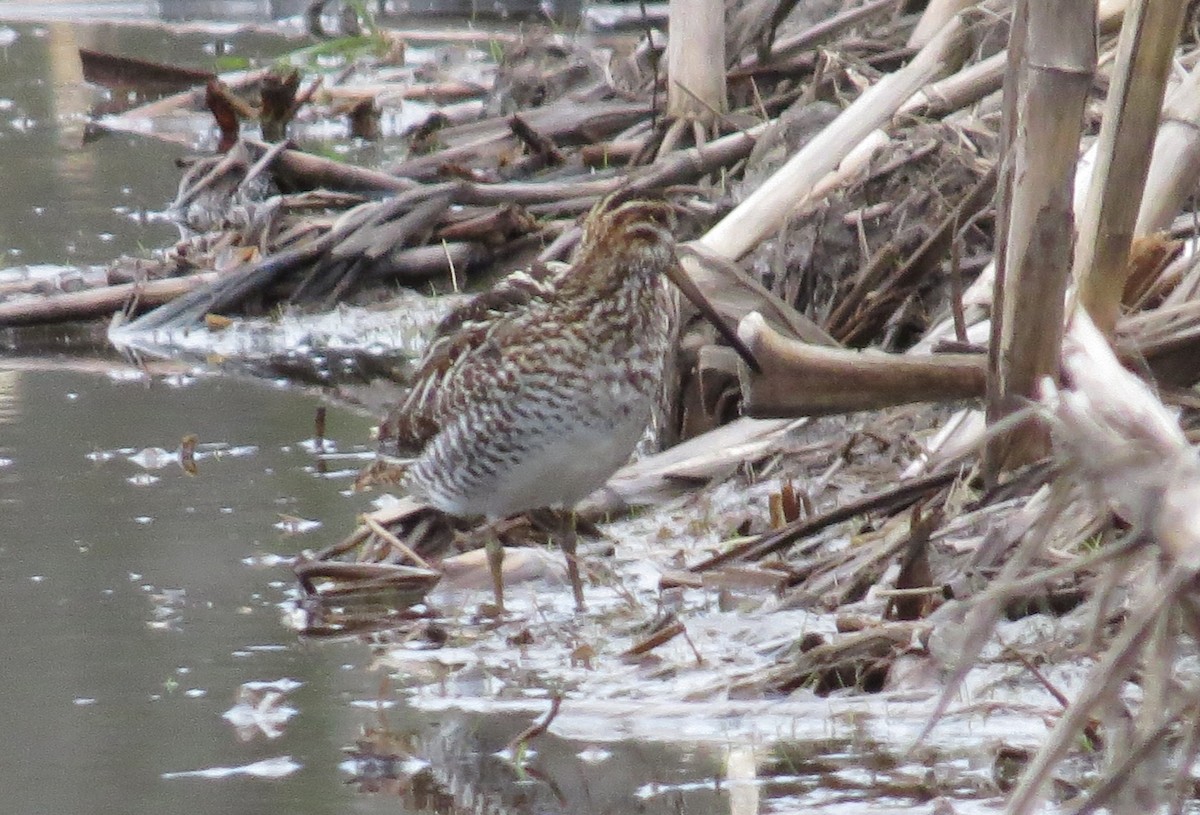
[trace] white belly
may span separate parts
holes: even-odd
[[[484,515],[490,518],[500,518],[520,512],[545,507],[569,508],[598,488],[618,469],[628,461],[648,422],[648,412],[638,412],[615,426],[570,425],[563,427],[550,427],[531,444],[527,453],[512,466],[495,473],[490,484],[480,485],[468,495],[429,495],[434,504],[444,511],[457,515]]]
[[[582,431],[553,439],[537,454],[531,455],[506,475],[498,485],[488,514],[503,514],[546,506],[569,508],[605,483],[612,474],[628,461],[645,427],[645,421],[640,418],[608,432]]]

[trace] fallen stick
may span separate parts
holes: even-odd
[[[608,102],[585,105],[567,100],[555,104],[522,112],[522,118],[530,127],[561,145],[596,142],[610,137],[649,115],[649,106],[643,103]],[[389,173],[409,178],[432,179],[443,165],[470,162],[482,155],[499,153],[518,142],[512,134],[509,114],[459,126],[445,128],[437,132],[438,142],[447,146],[433,153],[409,159],[386,168]]]
[[[182,277],[135,283],[119,284],[92,290],[58,295],[41,299],[30,299],[0,304],[0,326],[6,327],[85,320],[108,316],[123,308],[130,300],[136,299],[139,307],[158,306],[180,296],[216,281],[219,275],[213,271]]]
[[[491,205],[510,203],[527,205],[603,196],[626,185],[633,189],[647,192],[678,184],[690,183],[737,161],[749,154],[757,138],[768,125],[764,123],[746,131],[729,135],[698,148],[694,147],[668,154],[665,158],[626,177],[614,175],[607,178],[596,178],[590,175],[580,175],[578,179],[558,182],[504,182],[489,184],[467,182],[456,197],[457,204]]]
[[[497,205],[509,203],[523,205],[556,202],[566,199],[584,198],[594,196],[598,198],[614,191],[626,183],[626,179],[615,175],[608,178],[593,179],[586,176],[580,176],[580,180],[557,182],[503,182],[491,184],[466,182],[456,197],[456,204]]]
[[[461,81],[448,80],[440,82],[403,84],[383,82],[327,88],[323,94],[334,100],[357,99],[362,97],[381,98],[397,98],[413,101],[446,102],[456,102],[481,97],[487,94],[487,88],[476,83]]]
[[[211,72],[193,69],[80,47],[78,50],[85,82],[116,88],[139,87],[151,87],[190,88],[197,85],[204,85],[217,76]]]
[[[756,67],[770,66],[791,56],[818,48],[852,26],[858,25],[874,17],[895,12],[900,3],[895,0],[872,0],[863,5],[843,11],[811,26],[795,35],[775,40],[765,60],[757,54],[744,57],[731,74],[736,75],[749,72]]]
[[[386,173],[357,166],[293,149],[286,149],[281,152],[274,165],[274,174],[298,188],[314,189],[319,188],[348,192],[405,192],[418,186],[415,182]],[[271,145],[264,142],[246,139],[246,143],[261,156],[271,149]]]
[[[737,332],[763,368],[760,374],[744,368],[741,373],[743,403],[746,414],[758,418],[807,416],[877,409],[914,402],[942,402],[983,397],[986,379],[986,359],[983,355],[951,354],[917,356],[821,347],[794,340],[769,327],[762,316],[754,312],[741,322]]]
[[[989,94],[1001,88],[1008,55],[1006,51],[1001,51],[976,63],[972,63],[955,74],[928,84],[908,99],[900,108],[900,112],[910,114],[936,118],[975,103]]]
[[[369,583],[368,588],[391,588],[418,592],[422,596],[442,578],[440,572],[423,568],[383,563],[349,563],[337,561],[311,561],[300,557],[293,564],[293,571],[308,595],[317,597],[334,593],[329,591],[323,592],[317,587],[316,580],[344,581],[365,581]]]
[[[729,166],[749,155],[757,140],[772,123],[764,122],[749,129],[720,138],[701,146],[673,151],[651,165],[639,171],[631,180],[631,186],[638,189],[647,190],[695,181],[725,166]]]
[[[586,167],[597,169],[604,169],[615,164],[624,164],[629,162],[645,148],[646,138],[632,138],[618,141],[607,141],[583,146],[580,150],[580,159]]]
[[[203,86],[198,88],[171,95],[145,104],[120,114],[105,116],[93,123],[97,127],[106,130],[129,132],[144,134],[146,129],[139,123],[184,109],[196,109],[203,104],[207,90]],[[220,80],[228,89],[242,89],[258,83],[271,71],[270,67],[241,72],[235,72],[221,76]]]
[[[453,272],[458,275],[475,268],[491,257],[491,253],[478,243],[459,242],[451,243],[447,242],[404,249],[393,253],[365,272],[364,277],[376,280],[398,280],[408,286],[441,276],[448,276]]]

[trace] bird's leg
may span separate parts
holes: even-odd
[[[586,607],[577,554],[578,535],[577,530],[577,514],[572,510],[569,515],[569,527],[565,534],[559,537],[559,545],[565,557],[568,577],[573,591],[576,611],[581,612],[586,611]]]
[[[493,584],[494,602],[497,614],[505,614],[503,564],[505,556],[503,544],[497,531],[495,523],[489,522],[486,530],[485,551]]]

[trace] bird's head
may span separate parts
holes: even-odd
[[[574,263],[570,282],[565,283],[566,288],[576,284],[594,293],[613,293],[632,284],[656,283],[661,277],[666,276],[717,329],[754,371],[760,369],[753,356],[685,271],[676,256],[674,230],[676,224],[675,209],[665,201],[635,197],[637,192],[619,191],[604,198],[594,207],[585,220],[581,244]]]
[[[666,201],[634,197],[633,193],[621,191],[607,196],[595,205],[585,220],[576,266],[594,267],[595,272],[622,275],[638,272],[651,275],[663,274],[666,266],[675,262],[674,210]]]

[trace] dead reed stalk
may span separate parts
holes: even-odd
[[[1134,230],[1135,236],[1143,236],[1165,229],[1180,210],[1187,196],[1192,193],[1200,176],[1200,67],[1194,67],[1167,98],[1146,181],[1146,186]]]
[[[1172,0],[1141,0],[1129,6],[1119,39],[1117,62],[1101,127],[1097,163],[1080,225],[1079,247],[1074,266],[1080,300],[1100,329],[1110,337],[1115,330],[1125,285],[1128,255],[1159,122],[1166,81],[1188,4]]]
[[[1021,0],[1015,14],[1009,50],[1010,68],[1007,75],[1000,214],[1002,226],[997,237],[997,271],[990,360],[989,419],[995,421],[1019,409],[1022,400],[1033,396],[1040,379],[1057,371],[1065,292],[1070,275],[1073,232],[1072,192],[1086,100],[1096,65],[1095,4],[1090,0],[1072,0],[1054,6]],[[995,436],[989,446],[989,470],[993,471],[1035,460],[1045,454],[1046,438],[1037,424],[1024,423],[1009,434]]]
[[[724,7],[721,0],[669,0],[670,34],[667,47],[668,81],[668,116],[677,119],[690,119],[708,125],[727,110]]]
[[[1113,811],[1133,811],[1135,799],[1141,811],[1163,808],[1180,786],[1162,783],[1178,740],[1169,738],[1178,720],[1180,733],[1196,725],[1195,682],[1175,674],[1176,661],[1194,651],[1187,630],[1195,631],[1197,610],[1193,589],[1200,562],[1200,462],[1173,414],[1162,405],[1149,386],[1123,368],[1102,334],[1082,310],[1075,311],[1064,346],[1063,369],[1070,388],[1061,390],[1048,378],[1044,381],[1042,399],[1052,425],[1056,452],[1065,467],[1068,481],[1082,486],[1083,493],[1102,507],[1109,507],[1131,525],[1130,540],[1153,543],[1160,555],[1134,571],[1127,559],[1113,564],[1113,580],[1128,581],[1132,572],[1135,582],[1123,628],[1097,662],[1083,690],[1063,715],[1014,792],[1008,810],[1014,813],[1034,812],[1051,769],[1079,739],[1081,729],[1097,716],[1109,725],[1104,741],[1108,757],[1103,777],[1076,812],[1107,806]],[[1127,716],[1120,689],[1128,681],[1138,681],[1143,692],[1133,717]],[[1192,759],[1185,759],[1174,767],[1180,774],[1190,774]],[[1096,602],[1096,615],[1109,613],[1101,596]],[[1026,540],[1022,547],[1039,545]]]

